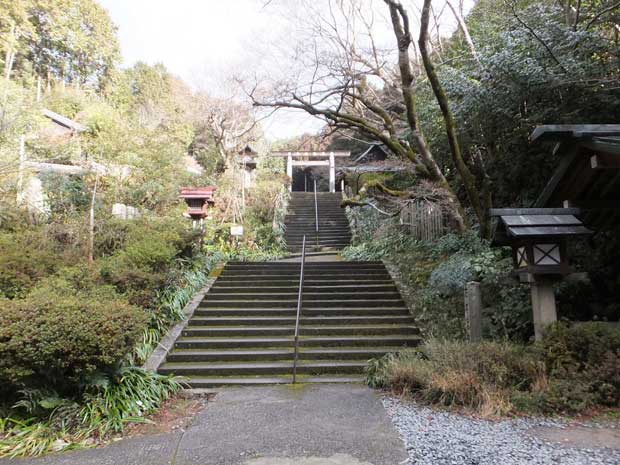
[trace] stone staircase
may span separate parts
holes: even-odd
[[[319,232],[316,234],[316,222],[314,192],[292,192],[285,220],[286,231],[284,236],[290,252],[301,252],[302,239],[305,234],[307,250],[339,250],[350,244],[351,234],[347,218],[344,209],[340,207],[342,200],[342,193],[329,193],[323,192],[317,193],[317,198],[319,222]]]
[[[192,389],[228,385],[291,383],[294,352],[294,337],[299,279],[300,263],[268,262],[229,262],[211,288],[159,369],[160,373],[186,376]],[[298,382],[357,382],[363,380],[363,371],[367,360],[404,347],[417,345],[420,340],[418,329],[384,265],[380,262],[306,262],[305,267],[298,370]]]

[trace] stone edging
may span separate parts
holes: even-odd
[[[217,278],[217,274],[216,276],[208,278],[206,283],[192,298],[186,305],[183,310],[185,318],[170,329],[160,341],[155,349],[142,366],[143,369],[155,372],[165,360],[168,353],[174,346],[175,342],[185,328],[202,300]],[[213,269],[216,270],[221,267],[219,265]]]

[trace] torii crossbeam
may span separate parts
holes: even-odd
[[[271,153],[271,156],[282,157],[287,157],[287,174],[292,180],[293,166],[329,166],[329,192],[335,192],[335,157],[350,157],[350,151],[277,151]],[[292,181],[288,189],[292,191]]]

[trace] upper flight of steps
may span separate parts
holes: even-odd
[[[292,192],[285,220],[285,238],[290,252],[301,252],[302,238],[306,234],[306,246],[308,250],[339,250],[350,244],[351,234],[347,218],[344,210],[340,205],[342,201],[342,193],[317,193],[319,233],[316,233],[316,218],[314,192]]]
[[[187,376],[190,387],[201,388],[228,385],[290,383],[293,368],[295,319],[297,308],[300,264],[279,262],[229,262],[211,288],[159,370],[160,373]],[[367,360],[404,347],[417,345],[420,340],[418,329],[384,265],[380,262],[310,262],[305,264],[305,275],[299,349],[298,382],[361,382]]]

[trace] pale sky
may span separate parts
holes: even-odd
[[[161,62],[174,74],[179,76],[190,85],[216,95],[222,82],[237,69],[246,69],[252,66],[253,59],[262,59],[258,53],[253,54],[252,50],[262,47],[262,53],[269,53],[269,44],[286,42],[285,26],[272,4],[263,9],[266,0],[98,0],[101,5],[108,10],[113,22],[117,25],[124,66],[131,66],[137,61],[144,61],[150,64]],[[278,114],[262,124],[268,139],[287,138],[307,132],[316,132],[323,126],[322,122],[305,114],[287,112]],[[286,2],[297,0],[279,0]]]
[[[247,57],[247,49],[265,37],[270,37],[274,31],[270,29],[277,20],[268,9],[263,9],[261,0],[97,0],[106,9],[117,26],[123,59],[123,66],[131,66],[137,61],[144,61],[150,64],[161,62],[172,72],[194,87],[217,93],[220,83],[230,70],[241,65],[241,61]],[[267,137],[271,139],[290,137],[307,132],[316,132],[324,124],[305,114],[294,114],[288,113],[271,118],[263,124]]]

